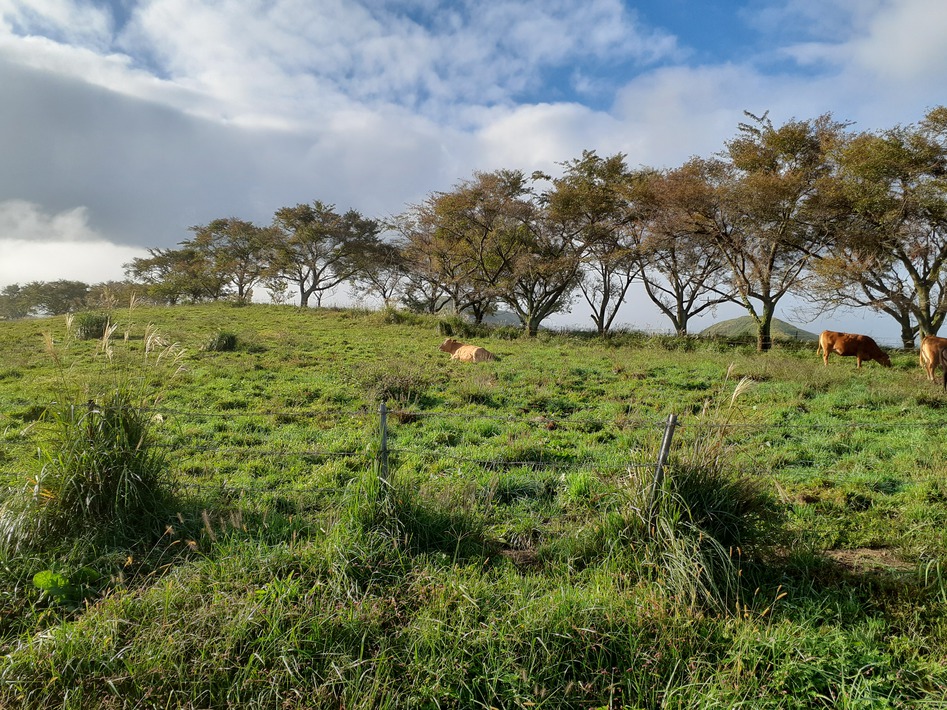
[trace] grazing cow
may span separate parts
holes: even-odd
[[[943,373],[943,387],[945,392],[947,392],[947,348],[944,348],[939,351],[938,355],[939,365],[941,366]]]
[[[841,356],[856,356],[856,367],[860,368],[863,360],[875,361],[886,367],[891,367],[891,360],[869,336],[836,332],[826,330],[821,333],[817,350],[817,354],[821,351],[825,365],[827,365],[829,353],[833,352]]]
[[[453,339],[448,338],[438,347],[442,351],[451,353],[451,359],[454,359],[465,362],[479,362],[495,360],[495,356],[484,348],[478,346],[463,344]]]
[[[940,355],[947,347],[947,338],[943,338],[931,335],[922,338],[920,348],[920,365],[925,368],[930,381],[934,381],[934,374],[938,366],[941,366],[941,360]],[[943,371],[947,376],[947,368]]]

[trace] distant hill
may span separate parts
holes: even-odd
[[[757,334],[757,325],[750,315],[719,322],[712,325],[700,332],[701,336],[724,338],[735,338],[750,337],[755,338]],[[819,335],[802,329],[796,326],[774,318],[772,322],[771,335],[774,340],[785,340],[818,341]]]

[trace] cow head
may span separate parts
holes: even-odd
[[[452,338],[448,338],[439,346],[439,350],[445,352],[451,353],[455,352],[460,345],[461,344]]]

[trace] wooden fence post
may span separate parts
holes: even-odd
[[[677,417],[672,412],[669,416],[665,426],[664,434],[657,462],[653,481],[651,486],[648,510],[649,514],[649,520],[653,520],[655,513],[655,507],[658,493],[663,483],[664,473],[664,468],[669,452],[673,436],[676,426]]]
[[[382,401],[379,408],[380,422],[380,446],[378,454],[379,470],[379,476],[382,483],[387,485],[388,481],[388,459],[387,436],[387,411],[386,403]]]

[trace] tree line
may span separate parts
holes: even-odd
[[[371,295],[388,304],[431,314],[450,310],[480,321],[501,308],[512,311],[530,336],[550,314],[565,312],[579,298],[589,307],[596,330],[608,334],[635,281],[682,336],[692,318],[727,301],[741,305],[757,324],[759,350],[768,350],[776,305],[790,293],[822,309],[868,308],[896,319],[904,346],[913,348],[916,337],[937,333],[947,314],[947,107],[930,109],[918,123],[862,133],[828,115],[774,125],[767,115],[750,115],[719,153],[668,169],[630,168],[624,154],[601,157],[592,150],[562,164],[561,176],[504,169],[477,173],[383,221],[317,201],[278,209],[268,226],[230,217],[189,228],[194,235],[173,249],[155,249],[125,265],[127,281],[91,287],[70,281],[7,286],[0,294],[0,314],[8,316],[62,312],[137,289],[141,299],[168,304],[225,299],[248,302],[255,288],[263,288],[277,304],[297,296],[301,306],[320,305],[325,294],[345,284],[357,298]]]

